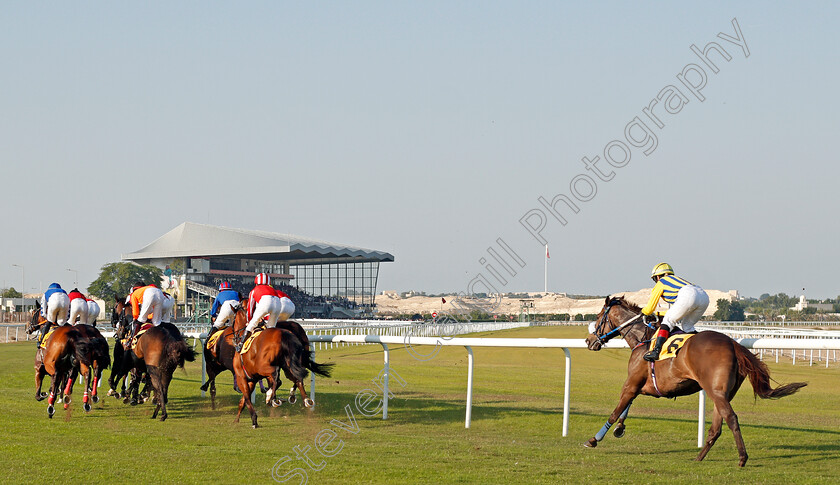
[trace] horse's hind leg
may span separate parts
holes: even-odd
[[[702,461],[705,457],[720,435],[721,433],[722,421],[722,417],[718,411],[717,405],[714,408],[712,420],[707,436],[705,444],[703,448],[696,458],[696,461]]]
[[[725,421],[732,432],[734,437],[739,456],[739,461],[738,466],[743,467],[747,461],[748,457],[739,424],[737,416],[732,408],[728,398],[722,396],[720,392],[711,397],[715,405],[715,411],[719,413],[721,420]]]
[[[149,366],[147,369],[147,374],[150,378],[156,397],[156,406],[151,419],[156,419],[163,405],[162,393],[160,389],[161,385],[159,373],[159,369],[157,367]],[[163,416],[161,420],[165,419]]]

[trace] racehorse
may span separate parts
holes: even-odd
[[[138,404],[137,397],[131,398],[126,392],[126,384],[125,380],[135,365],[135,357],[128,353],[123,343],[129,333],[132,321],[131,310],[125,300],[115,296],[115,304],[112,310],[111,325],[116,330],[112,372],[109,378],[109,388],[108,395],[118,398],[123,397],[125,403]],[[148,397],[150,382],[142,372],[136,372],[133,377],[144,378],[144,389],[139,393],[144,402]],[[176,339],[183,339],[178,329],[169,322],[165,321],[159,325],[168,331]],[[171,317],[171,309],[174,301],[170,298],[164,301],[164,317]],[[120,391],[116,390],[119,383]]]
[[[89,367],[93,364],[89,359],[89,351],[83,337],[73,326],[64,325],[56,328],[46,341],[46,349],[42,351],[40,347],[36,354],[35,365],[36,400],[40,401],[47,397],[48,401],[48,415],[51,419],[55,412],[54,404],[57,396],[62,395],[62,383],[71,375],[74,365],[78,362]],[[32,310],[30,321],[26,331],[30,334],[40,327],[40,306],[36,304],[36,308]],[[45,375],[51,375],[51,382],[49,396],[41,392],[42,382]],[[64,398],[64,409],[68,408],[71,400],[68,389]]]
[[[168,388],[176,366],[183,368],[185,361],[195,361],[196,352],[187,345],[177,328],[167,322],[151,328],[138,337],[134,350],[123,346],[122,371],[132,370],[134,378],[128,393],[131,397],[131,402],[136,404],[141,374],[146,373],[154,390],[156,408],[152,416],[154,420],[160,411],[163,422],[167,417]],[[130,322],[127,316],[127,309],[124,302],[118,302],[112,315],[112,320],[117,326],[118,342],[126,336]],[[113,389],[120,376],[118,373],[115,381],[111,383]]]
[[[600,431],[586,443],[586,447],[595,447],[614,423],[621,419],[615,433],[617,437],[623,436],[625,418],[632,402],[639,394],[671,398],[688,395],[704,390],[715,405],[712,420],[705,443],[696,460],[703,460],[720,435],[724,420],[734,435],[739,457],[738,465],[743,467],[748,458],[737,417],[730,404],[746,377],[750,380],[755,396],[765,399],[775,399],[791,395],[808,384],[800,382],[771,387],[769,371],[766,365],[740,344],[724,334],[712,331],[702,331],[687,339],[675,357],[651,363],[644,361],[642,357],[647,350],[647,344],[659,327],[643,321],[640,308],[621,297],[608,297],[586,339],[589,349],[598,351],[611,338],[620,335],[633,348],[628,364],[628,376],[623,386],[618,404]]]
[[[235,422],[239,422],[242,409],[247,403],[254,428],[258,427],[256,413],[250,398],[257,382],[264,378],[269,381],[269,389],[266,396],[266,403],[270,403],[280,381],[279,375],[281,368],[287,377],[297,384],[306,407],[311,408],[315,403],[306,396],[303,380],[308,376],[307,368],[300,364],[305,360],[303,344],[295,335],[287,330],[275,328],[271,328],[254,335],[249,349],[245,353],[237,352],[233,358],[233,370],[238,386],[242,393]]]
[[[204,350],[207,374],[207,381],[201,386],[201,390],[210,392],[212,409],[215,409],[215,398],[216,394],[215,381],[216,376],[227,369],[233,372],[233,362],[235,351],[235,338],[241,335],[248,323],[245,308],[248,300],[242,300],[235,312],[233,325],[225,328],[215,344],[211,347],[205,345]],[[288,330],[296,336],[305,347],[301,357],[300,365],[324,377],[329,377],[333,364],[318,364],[311,359],[310,343],[305,331],[300,324],[294,321],[277,322],[277,328]],[[298,388],[297,382],[293,380],[288,399],[288,403],[293,404],[297,401],[294,393],[296,388],[300,390],[302,398],[306,399],[305,389]],[[267,400],[267,404],[271,403],[275,408],[283,403],[282,399]],[[278,379],[277,386],[281,385]],[[275,388],[271,392],[274,395]]]
[[[85,378],[85,389],[83,397],[83,407],[86,412],[91,408],[89,400],[96,404],[99,400],[97,387],[102,375],[103,370],[110,366],[111,361],[109,353],[109,347],[107,341],[104,337],[94,326],[83,324],[79,324],[74,327],[88,343],[83,349],[92,363],[92,367],[88,367],[84,362],[79,362],[79,368],[74,368],[69,380],[69,386],[72,393],[72,388],[76,375],[80,372]]]

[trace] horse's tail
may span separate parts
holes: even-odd
[[[89,367],[93,365],[93,361],[92,357],[94,350],[92,343],[84,339],[79,334],[79,338],[68,338],[67,343],[68,346],[72,346],[73,357],[76,362],[83,364]]]
[[[770,384],[770,377],[769,370],[766,364],[760,360],[751,352],[746,348],[737,342],[733,341],[738,367],[739,374],[745,377],[749,377],[755,396],[765,399],[776,399],[790,395],[796,392],[801,388],[808,384],[804,382],[796,382],[787,384],[774,388]]]
[[[111,364],[111,358],[109,352],[109,347],[107,341],[104,337],[94,337],[91,341],[91,346],[92,344],[94,349],[93,356],[94,354],[93,360],[98,362],[99,369],[102,370],[107,369]]]
[[[332,369],[335,365],[335,363],[317,363],[312,358],[312,353],[304,349],[302,352],[303,366],[305,367],[317,375],[324,377],[331,377],[331,373]]]
[[[193,348],[188,345],[184,339],[180,339],[168,338],[164,352],[166,363],[174,363],[177,367],[184,368],[185,361],[194,362],[197,354]],[[166,367],[165,365],[161,365],[161,367]]]
[[[303,381],[308,375],[307,369],[303,364],[306,352],[302,343],[294,334],[288,331],[282,331],[281,346],[282,356],[286,356],[290,374],[298,381]]]

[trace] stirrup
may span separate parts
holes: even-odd
[[[661,352],[661,348],[659,349],[654,349],[644,354],[643,359],[646,361],[650,362],[654,362],[658,360]]]

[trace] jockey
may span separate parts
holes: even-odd
[[[223,328],[229,319],[233,317],[240,304],[241,298],[240,293],[232,289],[229,282],[225,281],[219,285],[219,293],[215,299],[211,309],[211,317],[215,319],[213,326],[216,330]]]
[[[78,317],[79,323],[86,324],[88,316],[88,306],[86,297],[75,287],[68,295],[70,301],[69,312],[69,317],[68,321],[70,325],[75,325]]]
[[[133,325],[131,337],[133,339],[141,326],[146,323],[150,312],[152,315],[152,324],[157,327],[162,320],[164,297],[163,292],[154,285],[145,285],[141,282],[137,282],[131,291],[127,301],[132,305]]]
[[[642,309],[642,314],[648,316],[654,313],[660,298],[671,305],[665,313],[657,335],[654,348],[643,356],[644,360],[653,362],[658,359],[662,346],[669,336],[671,329],[678,328],[687,333],[693,332],[695,323],[701,319],[709,304],[709,297],[703,289],[682,278],[675,276],[674,271],[668,263],[659,263],[653,268],[651,278],[656,282],[647,305]]]
[[[86,298],[88,309],[88,313],[87,324],[94,326],[96,325],[96,321],[100,313],[100,308],[98,304],[92,299]]]
[[[37,340],[38,347],[40,346],[44,337],[52,325],[63,325],[66,321],[70,303],[68,296],[58,283],[53,283],[49,285],[48,289],[41,298],[41,314],[47,321],[41,328],[41,332]]]
[[[255,276],[255,288],[249,293],[248,312],[249,322],[242,337],[237,343],[237,351],[241,350],[241,346],[265,317],[267,317],[266,329],[275,327],[278,320],[285,321],[294,313],[295,307],[288,295],[271,287],[269,276],[263,272]]]

